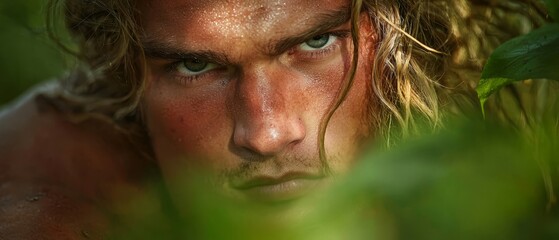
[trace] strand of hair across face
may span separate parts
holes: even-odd
[[[339,107],[345,99],[353,83],[356,71],[358,65],[359,43],[359,17],[361,10],[362,0],[353,0],[351,7],[351,33],[353,45],[353,59],[348,79],[345,81],[343,86],[338,93],[337,99],[333,106],[327,113],[320,123],[318,138],[318,144],[319,156],[322,167],[322,171],[324,175],[332,175],[332,171],[328,163],[324,144],[326,131],[328,124],[334,113]]]

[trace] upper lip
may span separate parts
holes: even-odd
[[[236,184],[234,182],[233,187],[240,190],[248,189],[257,187],[261,187],[274,185],[298,179],[307,179],[312,180],[322,178],[320,175],[315,175],[307,173],[297,172],[291,172],[276,176],[270,176],[262,175],[254,177],[244,181],[242,181]]]

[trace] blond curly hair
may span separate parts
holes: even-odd
[[[371,101],[369,124],[379,133],[387,137],[387,145],[391,141],[388,136],[405,136],[418,131],[420,126],[428,125],[435,128],[441,125],[442,113],[476,110],[474,87],[484,62],[491,50],[505,40],[535,27],[543,22],[541,6],[536,0],[499,1],[437,0],[422,1],[410,0],[352,0],[352,19],[355,23],[358,13],[367,12],[376,31],[378,44],[372,49],[362,50],[374,52],[371,89],[369,89]],[[141,27],[138,23],[135,0],[50,0],[49,5],[50,34],[56,39],[54,28],[57,16],[62,16],[67,30],[77,46],[73,52],[69,47],[62,46],[74,54],[82,65],[63,79],[60,91],[50,96],[59,106],[75,116],[104,118],[125,129],[134,124],[141,124],[141,110],[139,106],[145,86],[145,58],[141,42]],[[323,142],[324,132],[329,118],[343,100],[351,85],[352,77],[341,92],[337,102],[323,122],[319,139]],[[353,41],[357,41],[357,25],[353,23]],[[355,72],[356,60],[351,72]]]

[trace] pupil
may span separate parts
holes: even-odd
[[[307,45],[313,48],[320,48],[325,46],[328,41],[330,36],[327,34],[322,34],[324,35],[319,35],[314,37],[310,40],[306,42]]]
[[[199,59],[195,58],[191,59],[189,59],[184,61],[184,66],[190,71],[194,72],[198,72],[204,70],[208,64],[208,63]]]

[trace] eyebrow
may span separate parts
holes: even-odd
[[[318,24],[312,25],[307,30],[300,34],[294,36],[283,38],[276,42],[271,44],[271,48],[270,55],[278,55],[288,50],[295,45],[299,44],[308,40],[311,38],[324,33],[333,28],[340,26],[348,21],[350,17],[350,12],[348,7],[345,7],[331,12],[320,14],[319,17]]]
[[[300,33],[277,40],[272,40],[266,49],[271,56],[280,55],[294,46],[308,40],[313,37],[328,31],[333,28],[338,27],[349,21],[350,15],[349,8],[346,6],[339,9],[325,13],[320,14],[316,18],[319,20],[314,20],[315,24],[308,24],[311,26]],[[174,59],[178,60],[183,59],[193,59],[191,58],[201,59],[214,62],[218,64],[227,65],[231,64],[231,63],[225,54],[209,50],[195,51],[186,50],[173,44],[159,41],[147,38],[142,42],[145,55],[150,58],[169,59]]]
[[[150,43],[144,46],[144,51],[146,56],[150,58],[167,59],[179,60],[188,59],[197,59],[206,60],[222,65],[227,65],[231,63],[225,54],[220,53],[212,51],[188,51],[161,43],[149,42]]]

